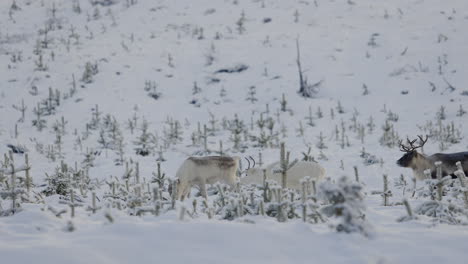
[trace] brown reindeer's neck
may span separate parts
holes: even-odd
[[[416,177],[417,178],[421,180],[426,178],[424,174],[424,171],[428,169],[432,171],[434,170],[434,162],[427,156],[423,154],[419,153],[417,153],[417,154],[412,161],[410,166],[413,170],[414,173]]]
[[[429,169],[433,167],[433,163],[429,157],[423,154],[419,153],[417,153],[414,158],[411,164],[411,167],[414,169],[420,169],[424,168],[424,170],[427,169]]]

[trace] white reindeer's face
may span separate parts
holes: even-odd
[[[263,176],[263,171],[259,168],[251,168],[244,171],[242,177],[240,178],[240,182],[243,184],[247,185],[250,184],[258,184],[262,182]]]
[[[262,174],[262,169],[260,168],[251,168],[245,171],[245,177],[254,176],[256,176]]]
[[[255,161],[250,155],[249,158],[244,158],[248,165],[246,166],[247,168],[243,167],[245,166],[245,163],[242,162],[241,158],[236,156],[235,158],[237,162],[237,176],[242,177],[243,175],[248,176],[249,174],[256,173],[258,168],[255,168]]]

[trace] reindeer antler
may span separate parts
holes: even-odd
[[[415,139],[412,141],[409,140],[409,138],[407,138],[407,142],[409,145],[410,146],[405,146],[402,142],[404,141],[400,140],[399,142],[400,150],[403,152],[410,152],[414,150],[413,147],[413,145],[417,139]]]
[[[246,171],[250,169],[250,167],[251,163],[250,163],[249,159],[248,159],[244,157],[247,161],[248,163],[248,169],[247,167]]]
[[[416,139],[415,139],[411,141],[407,138],[407,145],[402,144],[402,140],[399,141],[400,150],[403,152],[411,152],[415,150],[424,146],[428,139],[428,138],[427,134],[425,139],[420,135],[418,135],[419,141],[420,141],[418,145],[414,145],[414,143],[418,140]]]
[[[252,168],[254,168],[256,164],[256,163],[253,157],[251,156],[248,157],[253,161],[253,165]]]
[[[418,137],[420,141],[420,146],[418,147],[423,147],[428,140],[428,135],[426,135],[426,139],[424,140],[422,136],[423,135],[418,135]]]

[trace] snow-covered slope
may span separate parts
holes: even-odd
[[[251,216],[230,221],[210,219],[205,215],[179,221],[181,207],[192,207],[190,199],[161,216],[129,216],[128,211],[109,208],[103,199],[98,201],[102,208],[95,216],[85,209],[91,202],[90,193],[79,196],[85,206],[76,208],[76,217],[71,219],[67,199],[58,195],[35,197],[21,203],[22,210],[14,215],[0,218],[0,254],[3,260],[13,262],[127,263],[137,261],[233,263],[305,262],[344,263],[463,263],[468,256],[464,248],[468,233],[463,225],[434,224],[434,219],[424,216],[405,222],[396,221],[407,213],[400,203],[406,197],[414,207],[429,199],[412,194],[411,170],[397,167],[395,161],[402,156],[396,141],[421,134],[432,136],[424,147],[424,153],[465,151],[467,147],[466,114],[460,113],[460,107],[468,109],[468,90],[466,86],[468,6],[464,0],[377,1],[373,0],[336,1],[226,0],[173,1],[127,0],[76,1],[62,0],[0,1],[0,154],[8,153],[8,144],[24,146],[28,150],[34,187],[31,192],[39,193],[47,187],[47,175],[51,176],[62,161],[71,166],[86,166],[85,153],[98,152],[88,175],[97,184],[89,189],[102,199],[112,188],[112,184],[123,184],[124,166],[115,164],[119,156],[117,142],[101,142],[101,135],[110,141],[108,120],[118,123],[123,159],[133,168],[138,161],[141,179],[149,182],[162,155],[161,169],[172,180],[178,167],[189,155],[215,155],[223,141],[223,152],[230,155],[262,157],[265,164],[279,160],[279,143],[284,141],[293,161],[308,152],[326,168],[327,176],[334,182],[344,175],[354,178],[354,166],[358,169],[367,208],[364,216],[372,227],[372,236],[336,234],[327,224],[304,224],[299,218],[280,224],[274,218]],[[300,47],[301,66],[308,82],[320,88],[314,99],[299,96],[296,42]],[[148,132],[152,134],[148,156],[137,155],[135,150],[144,120],[148,121]],[[236,148],[229,126],[236,116],[245,123],[246,133],[241,135],[240,147]],[[262,147],[258,139],[261,135],[258,120],[274,121],[270,140]],[[392,206],[382,206],[383,174],[388,175]],[[46,126],[39,132],[35,110],[39,107]],[[361,156],[364,148],[376,164],[368,165]],[[48,208],[68,209],[59,219]],[[8,198],[1,198],[0,210],[11,207]],[[15,165],[23,165],[24,155],[14,154]],[[446,197],[444,201],[462,205],[462,199]],[[24,120],[19,120],[22,100],[26,107]],[[208,129],[206,150],[203,141],[203,125]],[[409,186],[397,186],[402,173]],[[76,230],[70,233],[63,230],[70,221]],[[218,72],[224,69],[243,69],[234,73]],[[309,125],[309,108],[315,124]],[[60,98],[59,106],[49,95]],[[286,104],[282,112],[283,93]],[[96,122],[96,105],[100,114]],[[266,138],[271,132],[264,128]],[[62,132],[62,118],[66,124]]]

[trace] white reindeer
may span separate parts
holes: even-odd
[[[187,196],[190,191],[191,187],[195,185],[199,186],[201,193],[205,198],[207,197],[206,188],[206,184],[213,184],[217,182],[225,183],[233,187],[237,181],[237,170],[239,169],[240,157],[212,156],[208,156],[206,157],[190,157],[185,160],[177,171],[176,176],[178,178],[177,199],[182,200]]]
[[[302,186],[301,181],[304,177],[309,176],[312,181],[319,181],[325,178],[325,169],[321,165],[316,162],[310,161],[296,161],[287,171],[287,177],[286,188],[292,188],[297,190],[301,190]],[[241,183],[246,184],[263,184],[263,168],[250,168],[246,170],[246,176],[241,179]],[[282,176],[280,168],[280,161],[268,165],[265,169],[266,169],[266,180],[273,180],[278,183],[282,183]]]

